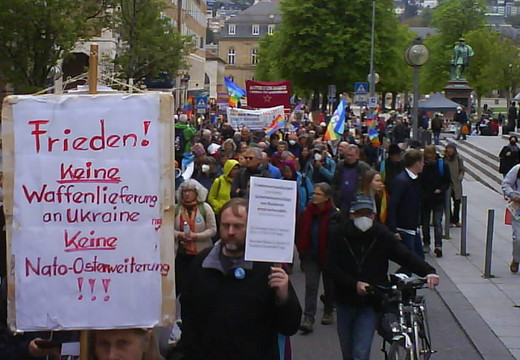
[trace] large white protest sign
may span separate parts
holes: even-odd
[[[117,327],[152,327],[161,320],[162,279],[173,274],[172,264],[162,260],[161,251],[163,217],[165,204],[163,190],[165,154],[163,132],[170,134],[171,124],[161,120],[161,96],[157,94],[126,95],[112,94],[108,95],[19,96],[7,100],[12,106],[12,127],[14,143],[11,162],[13,167],[12,194],[12,224],[8,229],[14,262],[15,326],[18,330],[110,328]]]
[[[281,263],[291,263],[293,259],[293,251],[295,231],[296,209],[296,182],[292,181],[255,177],[251,177],[245,254],[245,259],[249,261],[259,261]]]
[[[236,108],[227,108],[227,117],[231,125],[235,129],[239,129],[245,126],[246,127],[251,130],[262,130],[269,126],[274,119],[279,115],[284,116],[284,110],[283,106],[276,106],[278,107],[256,110],[251,110]]]

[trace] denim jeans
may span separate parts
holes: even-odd
[[[338,304],[337,309],[337,330],[341,349],[343,356],[343,360],[369,360],[371,347],[374,334],[376,328],[377,316],[375,310],[371,307],[360,307]]]
[[[424,255],[421,238],[420,233],[417,231],[415,235],[411,235],[406,233],[402,231],[399,231],[403,244],[409,249],[413,252],[414,252],[421,257],[420,258],[424,260]]]
[[[513,260],[517,262],[520,262],[520,220],[515,220],[513,216],[512,219],[512,228],[513,232],[512,241],[512,247],[513,251],[512,252]]]
[[[422,218],[422,230],[423,240],[424,244],[429,246],[431,242],[430,239],[430,223],[431,213],[433,212],[434,239],[434,247],[442,248],[442,226],[443,208],[438,209],[424,208],[423,207],[421,216]]]
[[[435,131],[433,133],[433,137],[434,143],[435,145],[439,145],[440,143],[440,130],[439,132]]]

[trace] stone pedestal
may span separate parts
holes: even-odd
[[[469,113],[471,109],[470,110],[471,102],[471,94],[473,90],[468,84],[467,80],[450,80],[447,85],[444,89],[444,93],[445,97],[459,104]]]

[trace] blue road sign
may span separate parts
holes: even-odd
[[[208,99],[207,97],[196,97],[195,102],[195,108],[196,106],[197,113],[205,113],[207,109]]]
[[[354,93],[357,94],[367,94],[368,92],[368,83],[364,82],[356,82],[354,86]]]

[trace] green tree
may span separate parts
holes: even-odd
[[[471,60],[470,66],[465,71],[465,75],[473,88],[477,96],[478,106],[479,110],[481,106],[481,98],[491,91],[500,87],[500,76],[497,76],[497,68],[504,68],[504,64],[507,68],[507,58],[506,56],[507,50],[504,46],[506,45],[506,41],[501,39],[498,33],[488,28],[482,28],[468,32],[465,37],[467,42],[471,45],[475,53]]]
[[[485,14],[486,8],[484,0],[443,0],[438,7],[434,9],[432,19],[432,26],[436,28],[439,32],[437,34],[429,36],[425,41],[426,46],[430,49],[430,59],[424,67],[421,79],[421,91],[428,92],[440,91],[446,84],[450,77],[450,64],[453,46],[458,39],[471,31],[483,28],[485,24]]]
[[[174,27],[170,19],[161,14],[165,7],[164,2],[157,0],[118,0],[121,10],[115,13],[115,28],[123,44],[115,60],[116,70],[117,75],[123,79],[133,78],[135,82],[141,82],[147,79],[152,79],[162,72],[166,71],[171,75],[176,76],[179,69],[187,66],[185,62],[186,57],[193,49],[193,38],[189,36],[180,36]]]
[[[339,93],[352,90],[354,82],[365,81],[369,72],[370,42],[372,15],[372,0],[334,0],[330,1],[314,0],[285,0],[280,3],[282,21],[273,39],[262,43],[260,62],[268,61],[268,64],[262,64],[259,71],[264,71],[263,75],[276,75],[292,81],[294,88],[299,90],[301,95],[326,93],[328,84],[335,84]],[[376,6],[375,49],[375,68],[382,80],[379,87],[385,86],[385,82],[390,83],[390,78],[395,75],[399,76],[399,70],[406,67],[402,56],[409,41],[409,35],[399,24],[397,18],[393,12],[393,0],[377,0]],[[276,66],[276,70],[268,69]],[[393,89],[398,91],[404,89]]]
[[[59,59],[65,57],[73,48],[77,41],[81,39],[85,40],[96,34],[103,25],[105,10],[109,3],[108,1],[84,0],[0,0],[0,81],[11,83],[14,87],[16,93],[30,93],[41,89],[45,87],[50,68],[56,64]]]
[[[460,37],[470,31],[478,29],[485,25],[485,14],[487,10],[485,0],[444,0],[435,9],[433,13],[432,24],[442,35],[445,39],[447,43],[453,43]]]
[[[497,53],[493,54],[492,64],[491,65],[494,70],[494,74],[497,78],[498,86],[495,88],[506,90],[508,106],[510,101],[520,86],[520,53],[517,45],[515,45],[511,39],[505,38],[501,42],[497,47],[498,49]]]
[[[276,31],[274,34],[269,36],[265,36],[260,40],[260,44],[258,54],[258,62],[255,68],[255,79],[262,81],[276,81],[282,78],[278,71],[277,52],[273,50],[279,45],[275,42],[279,41],[280,33]]]

